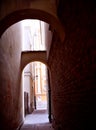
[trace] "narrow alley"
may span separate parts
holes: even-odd
[[[67,130],[96,130],[96,63],[96,0],[53,0],[0,0],[0,130]],[[41,111],[41,104],[43,100],[42,109]],[[46,111],[43,109],[47,109],[49,111]],[[52,122],[50,125],[49,121]]]
[[[47,111],[45,110],[35,110],[33,113],[26,116],[24,123],[20,130],[53,130],[52,125],[49,123]]]

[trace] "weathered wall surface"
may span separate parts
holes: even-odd
[[[81,1],[70,2],[66,0],[65,1],[61,0],[60,3],[58,10],[58,14],[64,26],[66,35],[64,44],[59,42],[58,38],[56,42],[57,35],[53,36],[55,37],[51,49],[49,59],[49,65],[51,69],[51,88],[53,104],[53,115],[55,119],[55,127],[58,127],[58,130],[79,130],[96,129],[95,121],[96,105],[96,80],[95,82],[96,74],[96,11],[95,4],[91,2],[85,2],[85,3]]]
[[[45,42],[47,53],[47,58],[49,55],[51,45],[52,37],[52,30],[50,29],[50,25],[46,23],[44,23],[44,27],[45,31],[44,29],[45,33]],[[47,35],[46,36],[46,34],[47,34]]]
[[[22,110],[22,100],[21,102],[22,96],[21,92],[22,93],[21,89],[22,89],[20,85],[21,75],[21,67],[20,69],[21,61],[21,51],[22,47],[21,40],[22,40],[20,24],[16,24],[7,29],[5,33],[4,33],[0,39],[0,129],[8,130],[11,129],[13,130],[18,127],[20,123],[21,123],[23,119]]]

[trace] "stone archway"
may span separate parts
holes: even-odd
[[[53,0],[54,2],[49,1],[45,0],[46,1],[42,0],[30,1],[32,2],[27,1],[27,2],[23,3],[22,0],[18,1],[14,1],[14,3],[11,0],[10,5],[10,9],[8,3],[4,4],[2,1],[1,6],[1,12],[4,12],[1,14],[0,21],[0,37],[6,29],[17,22],[18,22],[25,19],[38,19],[44,21],[49,24],[51,25],[53,33],[55,31],[56,31],[62,43],[64,41],[65,35],[61,22],[60,22],[56,12],[56,9],[55,0]],[[2,9],[4,8],[7,8],[7,10]],[[30,3],[28,5],[28,2]],[[16,6],[17,5],[18,5],[18,7]],[[16,3],[16,5],[15,4]]]
[[[22,73],[24,69],[28,64],[36,62],[39,62],[45,65],[46,66],[47,80],[48,80],[47,83],[48,87],[47,88],[47,96],[46,94],[47,101],[47,105],[48,119],[51,124],[52,120],[52,112],[51,108],[52,110],[51,105],[51,94],[50,79],[50,75],[49,77],[50,69],[48,63],[47,65],[46,51],[32,51],[34,52],[31,51],[27,52],[29,51],[25,52],[22,52],[22,60],[21,64],[22,68]],[[37,103],[36,99],[36,95],[35,95],[34,100],[35,104],[34,105],[35,109],[37,109],[37,106],[36,103],[37,105],[36,101]],[[35,88],[35,83],[34,86],[33,88]],[[35,79],[34,77],[33,81]],[[35,89],[34,92],[35,93]]]

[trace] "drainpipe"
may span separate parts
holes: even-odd
[[[49,69],[48,71],[48,87],[49,85],[48,90],[48,107],[49,105],[48,109],[48,113],[49,115],[48,116],[50,124],[52,122],[51,115],[51,93],[50,82]]]
[[[34,107],[36,110],[36,97],[35,86],[35,79],[34,81]]]
[[[36,96],[34,96],[34,106],[36,110]]]

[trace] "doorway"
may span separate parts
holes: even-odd
[[[46,65],[42,64],[44,63],[38,62],[33,62],[29,64],[24,68],[23,74],[24,78],[23,77],[24,81],[24,89],[23,87],[24,93],[24,106],[25,120],[25,124],[28,123],[26,124],[42,123],[46,123],[44,122],[48,123],[49,122],[48,115],[48,110],[49,106],[47,105],[49,105],[48,100],[48,82],[47,69]]]

